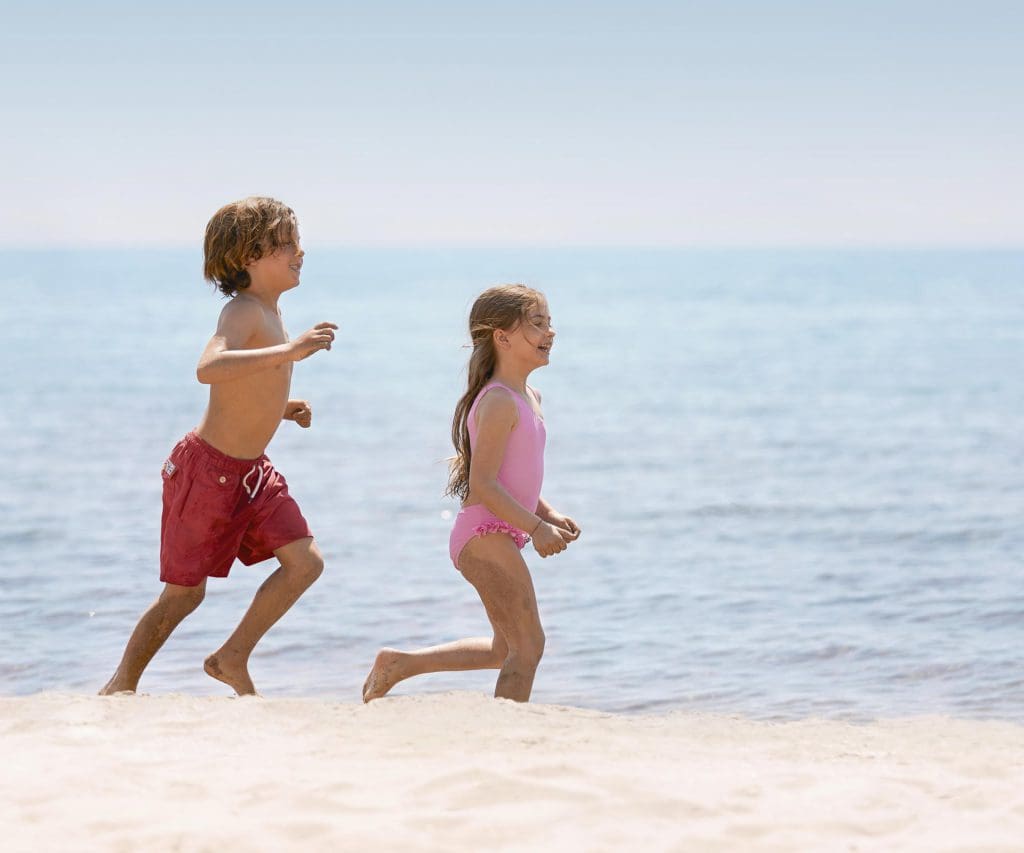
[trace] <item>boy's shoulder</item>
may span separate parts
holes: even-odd
[[[266,310],[258,301],[240,295],[236,295],[228,300],[222,309],[220,315],[221,321],[249,325],[253,325],[263,322],[265,318]]]

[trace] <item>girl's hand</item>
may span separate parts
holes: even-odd
[[[538,554],[543,558],[565,550],[567,546],[567,542],[564,531],[550,523],[542,520],[531,536],[534,547]]]
[[[565,541],[570,542],[575,541],[579,537],[581,530],[575,521],[571,518],[560,513],[552,511],[548,515],[548,521],[557,528]]]
[[[311,424],[312,413],[310,405],[308,401],[300,400],[290,400],[287,404],[283,419],[295,421],[300,426],[304,428],[309,428]]]

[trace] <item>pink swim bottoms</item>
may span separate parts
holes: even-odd
[[[475,537],[495,533],[505,533],[511,537],[519,549],[523,548],[531,538],[525,532],[498,518],[482,504],[475,504],[464,508],[458,513],[451,532],[449,545],[451,558],[454,566],[458,569],[458,557],[468,542]]]

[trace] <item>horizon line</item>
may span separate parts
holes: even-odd
[[[306,251],[480,251],[625,251],[879,251],[996,251],[1015,252],[1024,251],[1024,241],[1017,243],[954,243],[908,242],[878,243],[869,242],[845,243],[634,243],[348,243],[333,242],[327,243],[310,242],[305,245]],[[191,243],[0,243],[0,251],[202,251],[202,240]]]

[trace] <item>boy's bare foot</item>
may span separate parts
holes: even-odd
[[[121,694],[126,695],[136,693],[137,681],[133,683],[123,675],[119,668],[103,688],[99,691],[98,695],[114,695]]]
[[[233,688],[239,696],[250,695],[258,695],[247,670],[246,664],[242,662],[233,664],[230,659],[220,653],[214,653],[207,657],[204,663],[204,669],[207,674]]]
[[[111,695],[135,695],[135,687],[128,685],[119,681],[116,674],[97,694],[102,696]]]
[[[363,685],[362,696],[364,703],[385,696],[395,684],[403,679],[399,671],[399,663],[402,653],[395,649],[385,648],[380,651],[376,657],[375,662]]]

